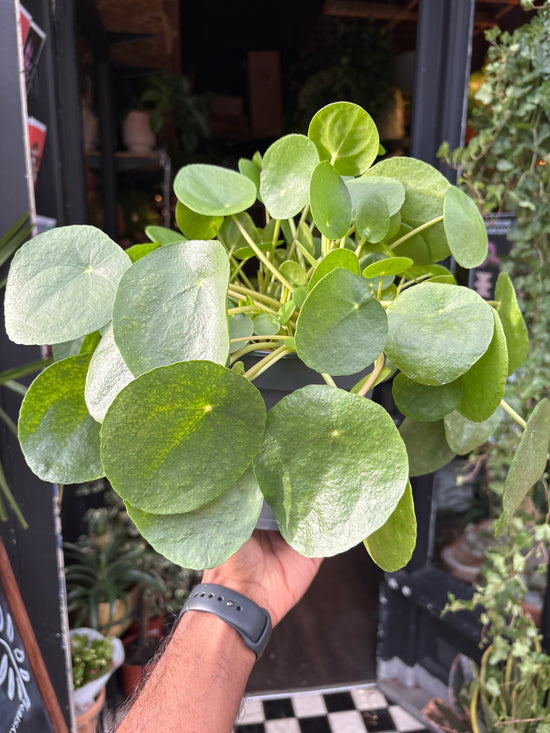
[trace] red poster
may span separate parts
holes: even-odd
[[[32,169],[33,181],[35,185],[43,153],[46,134],[46,125],[32,117],[28,117],[28,123],[29,145],[30,145]]]
[[[32,18],[29,12],[24,8],[20,5],[20,18],[21,36],[23,47],[26,41]]]

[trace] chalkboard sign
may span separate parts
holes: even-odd
[[[510,252],[511,244],[507,236],[515,223],[515,215],[505,212],[499,212],[485,216],[485,222],[489,243],[487,258],[480,266],[472,270],[473,282],[473,289],[482,297],[487,300],[494,300],[495,287],[501,268],[501,259]]]
[[[0,538],[0,730],[4,733],[69,733],[47,672],[15,578],[4,546]]]

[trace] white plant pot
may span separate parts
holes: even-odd
[[[136,155],[148,155],[153,151],[156,141],[155,136],[150,127],[150,112],[141,110],[133,110],[128,113],[123,122],[123,142],[128,151]]]
[[[121,640],[118,638],[111,638],[110,640],[113,650],[113,665],[104,675],[92,681],[73,691],[73,698],[75,706],[75,715],[79,715],[90,707],[101,690],[106,684],[113,672],[123,663],[125,654]],[[74,634],[84,635],[91,640],[105,638],[101,633],[91,628],[85,627],[70,630],[71,639]]]

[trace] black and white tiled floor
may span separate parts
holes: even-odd
[[[233,733],[419,733],[426,730],[425,725],[413,717],[403,708],[387,699],[383,693],[374,685],[368,685],[324,690],[300,691],[283,695],[261,697],[253,696],[245,698]]]

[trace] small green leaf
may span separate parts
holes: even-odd
[[[487,441],[497,428],[502,418],[503,411],[499,408],[486,420],[482,422],[474,422],[469,420],[456,411],[452,412],[444,418],[445,432],[447,442],[450,448],[455,451],[458,455],[466,455]]]
[[[280,323],[278,319],[274,314],[266,313],[260,313],[252,319],[253,323],[254,334],[259,335],[276,335],[280,329]]]
[[[308,131],[308,135],[314,142],[318,149],[321,160],[329,161],[341,175],[350,176],[360,175],[370,167],[378,155],[379,149],[379,136],[375,123],[369,114],[360,106],[347,102],[337,102],[325,106],[315,114],[310,123]]]
[[[433,473],[446,465],[455,457],[455,453],[449,446],[446,440],[443,420],[428,422],[422,422],[406,417],[399,427],[399,432],[406,446],[409,460],[409,471],[411,477]]]
[[[395,509],[407,486],[408,470],[406,451],[391,417],[379,404],[340,389],[323,385],[308,385],[284,397],[269,411],[265,437],[254,463],[254,470],[261,489],[277,519],[282,535],[292,547],[306,556],[321,557],[343,552],[361,542],[384,524]]]
[[[404,415],[419,421],[433,421],[440,420],[456,408],[460,400],[463,389],[460,379],[441,386],[431,386],[419,384],[410,379],[402,372],[395,376],[392,386],[392,394],[398,410]]]
[[[347,179],[346,182],[351,197],[353,210],[355,211],[358,203],[366,194],[371,194],[375,192],[380,195],[385,199],[388,212],[390,217],[394,217],[400,210],[405,198],[405,189],[402,183],[396,179],[382,176],[362,176],[364,177]]]
[[[228,321],[229,325],[230,339],[241,338],[247,338],[253,334],[253,323],[251,318],[245,313],[237,313],[229,316]],[[237,351],[244,347],[249,342],[245,341],[239,341],[231,344],[230,353]]]
[[[233,485],[217,498],[208,504],[192,512],[166,515],[147,513],[126,503],[126,507],[130,518],[144,537],[154,549],[175,564],[185,568],[201,570],[218,566],[236,552],[251,535],[261,511],[263,498],[251,469],[248,469]]]
[[[371,296],[369,287],[365,280],[344,268],[336,268],[321,279],[309,294],[301,309],[297,320],[295,338],[298,355],[312,369],[334,375],[354,374],[365,368],[379,356],[385,346],[387,331],[387,321],[385,309]]]
[[[229,273],[228,257],[222,244],[216,241],[191,240],[162,247],[136,263],[126,272],[120,283],[113,312],[113,324],[115,341],[128,367],[136,376],[157,366],[193,359],[205,359],[225,364],[229,351],[229,335],[225,308]]]
[[[416,545],[417,527],[411,483],[408,481],[406,489],[397,506],[384,525],[377,530],[364,540],[364,544],[370,556],[379,567],[386,572],[394,572],[405,566],[411,558]]]
[[[410,258],[404,257],[392,257],[380,260],[367,266],[363,271],[363,276],[367,278],[378,277],[385,275],[396,275],[401,274],[410,268],[413,262]]]
[[[374,190],[363,195],[357,204],[356,211],[356,225],[359,236],[369,242],[376,243],[381,242],[388,234],[390,227],[390,216],[387,202],[383,195]]]
[[[241,376],[222,366],[206,361],[187,361],[151,370],[129,383],[116,397],[105,416],[101,433],[101,451],[106,473],[113,487],[125,501],[147,513],[160,514],[179,514],[198,509],[222,494],[238,479],[250,464],[261,442],[265,424],[265,405],[259,391]]]
[[[298,286],[303,286],[307,285],[307,274],[303,267],[301,267],[296,261],[288,260],[281,263],[279,270],[284,277],[292,284]]]
[[[309,200],[309,190],[312,173],[319,161],[319,157],[315,144],[304,135],[292,134],[283,137],[272,144],[265,153],[263,160],[263,168],[260,186],[260,193],[265,206],[271,216],[276,219],[290,219],[300,212]]]
[[[100,458],[99,441],[100,425],[90,416],[84,400],[85,379],[91,357],[90,353],[82,355],[72,356],[48,366],[31,384],[22,403],[19,421],[19,439],[26,461],[35,474],[45,481],[60,483],[81,483],[102,477],[104,473]]]
[[[145,228],[145,234],[151,241],[151,243],[157,243],[161,245],[171,244],[175,242],[182,241],[183,238],[181,233],[165,227],[154,225],[150,225]],[[139,246],[138,244],[133,246]]]
[[[319,263],[315,269],[309,281],[309,287],[310,291],[326,274],[339,267],[345,268],[356,275],[360,275],[361,271],[360,264],[356,254],[350,250],[343,248],[339,248],[330,251]]]
[[[224,217],[244,211],[250,207],[256,200],[256,186],[250,179],[237,172],[227,168],[206,164],[190,164],[180,169],[176,175],[174,182],[174,191],[178,199],[189,208],[198,213],[207,216],[220,216]]]
[[[454,186],[450,186],[446,193],[444,201],[444,228],[452,255],[459,265],[467,269],[477,267],[486,259],[488,250],[488,236],[484,220],[475,202],[461,190]]]
[[[110,321],[115,294],[122,275],[131,265],[130,259],[122,249],[104,233],[92,226],[76,225],[48,230],[28,241],[16,252],[8,274],[5,296],[5,320],[7,334],[13,342],[31,345],[56,344],[79,338],[102,328]]]
[[[530,416],[507,474],[505,481],[503,500],[503,511],[497,523],[496,532],[497,536],[502,533],[509,524],[514,513],[520,506],[527,494],[544,473],[548,460],[548,452],[550,448],[550,400],[544,398],[536,406]]]
[[[195,212],[180,201],[176,204],[175,218],[178,226],[187,239],[214,239],[217,235],[224,221],[224,217],[219,215],[215,216],[208,216]]]
[[[151,252],[157,249],[162,245],[158,242],[147,242],[149,243],[137,244],[132,246],[125,250],[132,263],[146,256]]]
[[[463,393],[457,409],[463,416],[474,422],[482,422],[490,418],[498,407],[505,393],[508,369],[508,356],[505,336],[500,319],[496,310],[492,309],[495,325],[492,340],[487,350],[480,358],[460,379],[463,386]]]
[[[259,193],[261,171],[261,167],[256,161],[243,158],[238,160],[238,168],[240,173],[250,179],[256,186],[257,193]]]
[[[508,375],[513,374],[523,363],[528,354],[529,346],[529,338],[527,328],[517,302],[515,291],[511,279],[507,273],[501,272],[498,277],[495,289],[495,298],[498,303],[497,307],[506,338],[508,353]]]
[[[285,325],[289,321],[296,309],[296,306],[293,300],[290,300],[283,304],[279,310],[277,316],[277,320],[281,325]]]
[[[410,378],[424,384],[445,384],[453,381],[463,374],[485,353],[492,339],[494,328],[494,321],[491,308],[476,292],[466,287],[432,283],[421,283],[402,292],[387,308],[389,330],[386,349],[389,359]]]
[[[350,197],[347,189],[342,179],[333,166],[327,161],[321,161],[313,172],[310,185],[310,203],[313,219],[321,234],[331,240],[337,240],[345,236],[351,225],[352,214]]]

